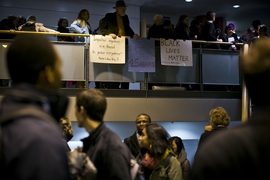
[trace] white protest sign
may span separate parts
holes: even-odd
[[[123,36],[122,38],[118,37],[114,39],[110,36],[95,35],[91,35],[90,42],[89,55],[90,53],[90,62],[98,63],[117,64],[125,64],[125,39]]]
[[[138,38],[130,38],[128,42],[128,71],[131,72],[155,72],[155,43],[154,39]]]
[[[164,39],[160,39],[160,49],[161,63],[162,65],[173,66],[193,66],[192,44],[192,42],[191,40],[187,40],[185,41],[177,39],[177,40],[170,39],[166,40]]]
[[[229,37],[228,40],[228,42],[234,42],[235,41],[234,37]]]

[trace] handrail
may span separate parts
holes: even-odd
[[[71,33],[67,33],[49,32],[39,32],[27,31],[9,30],[0,30],[0,33],[9,34],[38,34],[54,36],[80,36],[87,37],[91,35],[89,34],[85,34]],[[194,43],[212,44],[234,45],[233,44],[240,46],[243,46],[244,44],[245,43],[240,43],[222,42],[213,41],[195,40],[191,40],[193,44]],[[156,41],[160,41],[160,38],[150,38],[153,39]],[[129,36],[120,36],[122,37],[129,38]]]
[[[90,36],[90,34],[86,34],[70,33],[66,33],[50,32],[40,32],[26,31],[10,30],[0,30],[0,33],[9,34],[37,34],[55,36],[82,36],[86,37]]]

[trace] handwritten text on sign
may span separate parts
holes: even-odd
[[[99,63],[118,64],[125,64],[125,38],[121,38],[117,37],[118,38],[114,39],[110,36],[95,35],[91,35],[90,42],[90,61],[95,63]]]
[[[128,53],[129,58],[128,59],[128,71],[131,72],[155,72],[155,51],[154,40],[152,39],[139,38],[137,39],[130,38],[129,40]]]
[[[164,39],[160,39],[160,45],[161,63],[162,65],[173,66],[193,66],[192,46],[192,41],[188,40],[185,41],[181,40],[176,40],[170,39],[166,40]]]

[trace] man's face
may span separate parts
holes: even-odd
[[[140,134],[141,133],[147,123],[149,123],[149,120],[147,116],[144,115],[140,115],[142,116],[137,117],[136,122],[137,130]]]
[[[58,55],[57,56],[55,63],[53,67],[51,67],[50,76],[51,78],[52,76],[53,80],[49,82],[50,83],[46,86],[53,89],[58,89],[60,87],[61,83],[62,75],[62,71],[61,67],[62,65],[62,61]]]
[[[116,7],[116,11],[118,15],[123,16],[125,16],[126,8],[125,6],[119,6],[121,7]]]

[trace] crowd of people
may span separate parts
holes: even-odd
[[[187,153],[182,138],[175,136],[171,137],[164,127],[154,122],[148,114],[144,113],[139,114],[135,119],[137,130],[122,142],[117,133],[108,128],[103,120],[107,107],[107,99],[103,92],[97,89],[86,89],[79,92],[76,97],[75,107],[75,115],[78,127],[83,128],[89,135],[81,140],[84,146],[71,150],[67,143],[73,136],[72,126],[65,114],[69,102],[68,98],[59,91],[62,74],[60,69],[62,61],[52,43],[46,37],[27,34],[29,35],[18,35],[8,48],[6,56],[7,67],[14,84],[10,90],[6,91],[1,103],[0,114],[1,133],[0,160],[1,167],[0,176],[18,180],[31,179],[48,179],[52,180],[67,179],[120,179],[127,180],[131,179],[130,160],[134,156],[140,167],[141,177],[147,180],[156,180],[167,179],[171,180],[226,179],[263,179],[267,174],[267,164],[270,159],[269,152],[269,131],[270,127],[269,120],[269,99],[270,99],[268,82],[270,78],[270,68],[269,64],[270,50],[270,41],[266,39],[258,39],[247,54],[243,55],[241,65],[245,81],[254,109],[250,118],[246,123],[233,128],[228,128],[230,117],[224,108],[218,107],[211,109],[209,113],[210,129],[206,129],[200,138],[198,148],[191,165],[187,157]]]
[[[269,109],[270,95],[268,82],[270,78],[270,40],[266,38],[266,26],[257,21],[253,23],[259,36],[255,39],[252,38],[250,51],[242,56],[240,63],[244,79],[251,101],[254,106],[250,119],[245,123],[233,128],[228,128],[230,121],[230,116],[223,107],[215,107],[209,111],[209,124],[200,137],[197,150],[192,165],[187,157],[187,153],[182,139],[176,135],[171,137],[164,127],[154,122],[148,114],[142,112],[135,118],[136,130],[130,137],[125,138],[123,143],[118,134],[106,126],[104,119],[107,107],[107,100],[105,94],[97,89],[86,89],[79,92],[76,97],[75,107],[75,115],[78,127],[83,128],[89,135],[82,139],[83,146],[72,150],[68,147],[68,142],[74,135],[71,122],[65,115],[70,100],[59,91],[62,76],[61,67],[62,61],[52,43],[44,37],[29,34],[16,36],[6,52],[6,62],[9,73],[13,81],[13,85],[4,95],[0,105],[0,176],[13,180],[19,180],[34,179],[39,180],[48,179],[52,180],[69,179],[73,180],[84,179],[111,180],[116,179],[131,180],[130,165],[130,158],[135,157],[141,169],[142,177],[147,180],[160,180],[165,179],[176,180],[247,179],[264,179],[268,174],[270,130]],[[116,18],[114,22],[112,13],[105,16],[100,22],[106,30],[112,38],[125,34],[125,23],[120,23],[120,31],[114,31],[113,22],[117,24],[122,20]],[[82,10],[72,26],[79,33],[91,33],[91,26],[87,22],[89,15],[88,10]],[[13,27],[24,28],[28,27],[34,31],[50,31],[32,17],[28,17],[22,24],[18,25],[18,18],[12,17]],[[185,28],[185,34],[189,32],[187,25],[188,19],[185,15],[180,17],[178,29]],[[230,24],[226,27],[227,37],[220,36],[219,40],[230,39],[229,34],[233,34],[234,25]],[[208,19],[212,18],[204,29],[213,29],[213,24],[215,13],[211,12]],[[117,1],[115,8],[124,13],[125,3]],[[130,29],[129,36],[135,37],[139,36]],[[86,37],[79,37],[76,41],[87,41]],[[161,15],[154,17],[159,25]],[[67,25],[68,21],[64,19],[58,23]],[[213,38],[209,33],[205,38]]]
[[[255,43],[257,39],[268,38],[267,29],[266,25],[260,22],[260,20],[254,20],[251,27],[249,27],[245,33],[239,36],[235,33],[236,26],[232,23],[227,24],[222,34],[220,29],[215,27],[215,23],[216,13],[212,11],[209,11],[205,14],[206,22],[202,22],[198,19],[193,19],[189,24],[189,19],[187,15],[180,15],[175,26],[169,19],[167,19],[160,14],[156,14],[153,18],[154,24],[147,30],[147,38],[183,39],[184,40],[200,40],[222,42],[227,42],[234,43],[231,45],[209,44],[205,44],[201,47],[219,49],[239,50],[239,46],[234,45],[237,43],[247,43],[251,45]],[[58,21],[56,30],[47,28],[41,23],[37,21],[35,15],[30,15],[26,18],[22,16],[17,16],[11,15],[4,19],[0,23],[0,30],[16,30],[42,32],[61,33],[97,34],[108,35],[115,39],[118,36],[128,36],[132,38],[139,38],[138,34],[134,32],[130,25],[129,17],[126,13],[127,6],[123,0],[117,0],[114,9],[115,9],[115,13],[108,13],[102,18],[100,20],[97,28],[93,29],[89,23],[90,15],[89,11],[85,9],[80,10],[77,17],[73,19],[70,25],[68,19],[64,17],[60,17]],[[129,82],[95,82],[95,87],[98,89],[129,89]],[[89,42],[89,38],[86,36],[57,36],[57,41],[80,42]],[[86,86],[85,81],[67,81],[62,84],[62,88],[85,88]],[[13,39],[17,34],[0,34],[0,39]],[[1,84],[1,86],[7,86],[9,81],[4,80]],[[199,43],[195,43],[192,47],[198,47]],[[158,41],[155,41],[156,45],[160,45]]]
[[[236,43],[240,42],[249,44],[259,38],[263,38],[268,37],[266,25],[259,20],[253,20],[251,26],[244,33],[239,36],[235,33],[236,26],[232,23],[227,24],[224,30],[215,27],[216,12],[208,11],[205,15],[206,21],[202,23],[202,19],[193,19],[190,24],[187,14],[180,15],[178,20],[175,25],[168,19],[167,19],[160,14],[156,14],[153,18],[154,23],[147,31],[147,38],[165,38],[189,40],[199,40],[223,42],[231,42]],[[64,17],[59,18],[56,31],[44,27],[42,23],[37,23],[34,15],[31,15],[26,18],[22,16],[17,16],[11,15],[4,19],[0,23],[0,30],[28,30],[40,32],[76,33],[85,34],[96,34],[109,35],[113,38],[120,36],[129,36],[133,38],[137,38],[140,36],[134,32],[130,26],[129,18],[126,14],[126,3],[122,0],[117,0],[115,7],[116,11],[113,13],[107,13],[104,17],[100,19],[98,27],[96,29],[92,29],[89,22],[90,14],[87,9],[82,9],[78,14],[77,18],[74,19],[68,28],[68,19]],[[83,37],[71,37],[59,36],[57,40],[62,41],[81,42],[90,41]],[[4,34],[0,34],[2,38],[14,38],[16,35]],[[236,50],[235,44],[232,46],[224,46],[220,48]],[[32,25],[35,24],[35,27]]]

